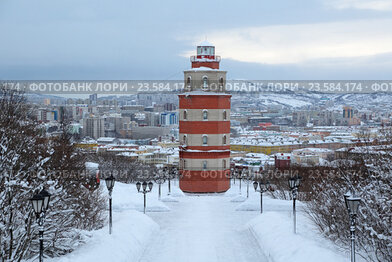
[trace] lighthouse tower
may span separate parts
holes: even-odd
[[[230,170],[230,119],[231,95],[227,94],[225,89],[226,77],[226,71],[219,70],[220,57],[215,55],[215,47],[211,44],[207,42],[202,42],[197,48],[197,55],[191,57],[191,69],[184,71],[185,92],[179,95],[179,108],[180,157],[180,171],[182,175],[180,181],[180,187],[184,192],[201,193],[205,193],[226,192],[230,187],[230,182],[229,178]]]

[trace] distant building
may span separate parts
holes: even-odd
[[[346,106],[344,107],[343,108],[343,118],[351,118],[349,119],[353,118],[353,111],[352,107]]]
[[[165,103],[164,106],[164,110],[167,111],[172,111],[176,110],[176,107],[174,103]]]
[[[89,117],[84,119],[83,120],[83,132],[84,136],[87,136],[96,139],[100,138],[105,136],[104,119],[105,118],[97,117]]]
[[[131,134],[127,131],[130,131],[130,124],[131,118],[129,117],[123,117],[119,114],[111,114],[113,115],[106,116],[105,119],[105,136],[108,137],[126,137]]]
[[[93,95],[89,95],[89,101],[91,105],[97,105],[97,94],[91,94]]]
[[[358,117],[354,116],[354,113],[352,107],[348,106],[344,106],[346,107],[343,107],[343,116],[342,125],[346,125],[350,126],[355,125],[359,125],[361,121],[360,120]]]
[[[302,149],[293,150],[292,153],[292,161],[294,164],[303,165],[301,164],[312,165],[318,165],[320,161],[320,159],[329,160],[333,160],[334,158],[334,151],[329,149],[321,148],[304,148]]]
[[[336,119],[335,113],[333,111],[323,110],[313,110],[309,111],[299,111],[293,112],[292,117],[292,122],[294,126],[307,126],[308,123],[311,123],[316,126],[330,126],[335,125]]]
[[[286,169],[290,168],[291,162],[291,154],[283,153],[278,153],[274,155],[275,159],[275,168],[280,169]]]
[[[178,113],[176,112],[165,112],[160,114],[160,125],[162,126],[177,125],[178,123]]]
[[[101,137],[97,139],[97,143],[100,145],[116,144],[119,140],[117,138],[111,137]]]

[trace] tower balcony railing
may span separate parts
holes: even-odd
[[[199,58],[196,56],[191,56],[190,59],[191,62],[219,62],[221,61],[221,57],[219,56],[214,56],[214,58]]]

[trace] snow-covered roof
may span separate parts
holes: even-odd
[[[310,152],[329,153],[333,153],[334,151],[330,149],[326,148],[304,148],[300,149],[297,149],[292,152],[299,152],[304,151]]]
[[[116,155],[120,156],[133,157],[135,157],[140,156],[138,154],[130,152],[123,152]]]
[[[110,137],[101,137],[97,139],[97,142],[112,142],[116,140],[116,138]]]
[[[217,95],[221,96],[224,95],[231,96],[231,94],[223,93],[214,92],[210,91],[209,92],[205,91],[192,91],[190,92],[186,92],[182,94],[179,95],[183,95],[187,96],[192,95]]]
[[[220,71],[219,69],[215,69],[207,67],[202,67],[204,66],[197,68],[192,68],[184,71]],[[214,59],[205,59],[205,61],[209,61]],[[198,59],[198,61],[202,61],[202,59]]]
[[[87,169],[98,169],[99,165],[98,163],[90,162],[85,162],[85,165]]]

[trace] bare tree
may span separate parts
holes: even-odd
[[[91,191],[82,186],[86,176],[83,155],[75,149],[67,132],[67,124],[63,122],[60,136],[53,138],[49,138],[44,135],[38,125],[31,117],[32,112],[21,93],[1,87],[0,92],[0,210],[0,261],[20,261],[24,258],[30,258],[37,254],[38,244],[37,238],[38,230],[29,200],[33,194],[39,192],[44,186],[52,195],[50,209],[47,213],[47,220],[45,232],[45,253],[54,256],[70,252],[84,240],[79,229],[85,229],[89,230],[101,227],[105,218],[103,215],[104,203],[100,190]]]

